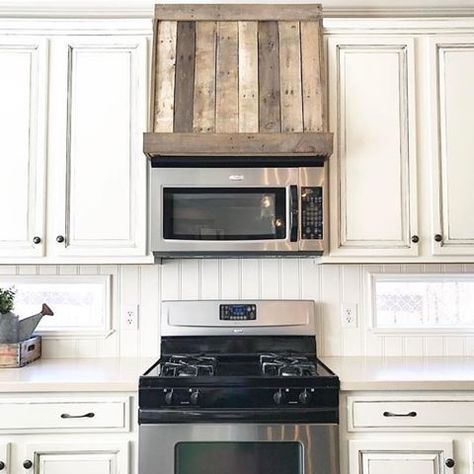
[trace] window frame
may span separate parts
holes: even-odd
[[[63,339],[94,338],[105,339],[115,332],[113,325],[112,302],[112,275],[0,275],[0,281],[10,281],[12,286],[23,283],[28,284],[34,283],[41,284],[76,284],[102,284],[103,306],[103,314],[101,323],[91,328],[84,328],[78,327],[74,330],[59,327],[56,329],[36,329],[35,334],[40,336],[45,339]],[[51,308],[54,313],[54,306]],[[30,316],[28,315],[19,315],[22,316]]]
[[[474,333],[474,321],[472,326],[468,326],[433,328],[434,327],[414,328],[403,327],[397,328],[377,327],[376,296],[375,286],[377,281],[437,281],[451,279],[470,281],[474,282],[474,274],[470,273],[449,272],[445,273],[396,273],[368,272],[368,281],[367,302],[369,321],[369,328],[372,333],[382,335],[386,334],[395,335],[412,335],[425,336],[442,335],[468,335]]]

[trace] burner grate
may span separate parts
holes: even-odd
[[[212,376],[215,374],[216,358],[208,356],[206,356],[172,355],[166,362],[164,362],[161,367],[161,375],[168,377],[179,377],[208,376]]]
[[[296,377],[309,376],[317,376],[316,364],[307,357],[290,355],[266,354],[262,354],[260,357],[260,365],[262,374],[269,376],[292,376]]]

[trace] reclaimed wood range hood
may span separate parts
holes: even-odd
[[[144,134],[144,152],[156,167],[165,166],[269,164],[285,166],[300,165],[320,165],[332,154],[333,134],[328,132],[325,65],[323,52],[321,4],[274,5],[224,4],[167,4],[155,6],[150,120],[150,132]]]

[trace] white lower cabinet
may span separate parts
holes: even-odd
[[[350,474],[439,474],[453,472],[453,469],[448,467],[453,461],[453,441],[380,441],[374,439],[359,441],[350,441],[349,446],[349,464]]]
[[[136,452],[137,428],[131,421],[131,413],[136,410],[136,397],[132,394],[100,393],[86,396],[80,393],[57,394],[43,393],[25,395],[26,394],[0,394],[0,430],[0,474],[137,474],[136,459],[130,454]]]
[[[106,444],[95,444],[79,443],[75,443],[67,444],[44,443],[27,445],[25,451],[25,459],[22,463],[22,467],[27,473],[44,474],[124,474],[128,472],[128,443]]]

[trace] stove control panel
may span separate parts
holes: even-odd
[[[219,307],[220,314],[219,316],[220,320],[229,321],[247,321],[256,320],[257,313],[257,309],[255,304],[220,304]]]

